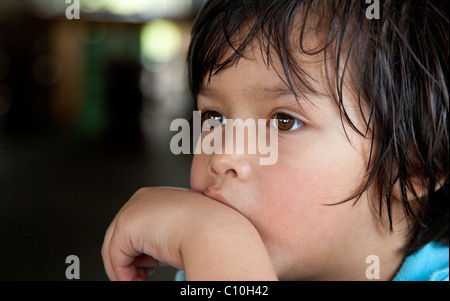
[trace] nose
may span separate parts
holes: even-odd
[[[251,164],[246,155],[234,154],[213,154],[210,158],[208,169],[209,174],[213,177],[229,178],[234,179],[240,181],[246,181],[250,178],[251,170]]]

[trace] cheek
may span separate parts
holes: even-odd
[[[357,189],[362,181],[363,169],[363,165],[353,160],[342,160],[345,156],[340,156],[341,160],[335,160],[319,155],[307,159],[298,164],[293,164],[293,162],[286,162],[267,170],[264,174],[271,175],[263,179],[264,184],[260,186],[261,190],[261,198],[277,200],[273,205],[286,207],[288,209],[319,204],[328,204],[340,202],[353,194]]]
[[[289,271],[294,264],[301,264],[303,268],[315,268],[318,262],[325,262],[340,245],[345,243],[349,232],[352,226],[354,216],[350,214],[350,207],[352,202],[334,206],[326,206],[325,203],[332,203],[342,199],[334,197],[334,190],[329,187],[325,181],[319,177],[305,174],[299,170],[291,170],[297,172],[297,176],[287,176],[288,172],[278,175],[278,181],[273,178],[269,180],[259,194],[260,203],[252,221],[259,232],[278,272]]]
[[[273,176],[268,178],[264,181],[264,185],[260,186],[258,199],[260,200],[258,208],[258,212],[254,213],[263,221],[267,221],[264,224],[267,229],[280,228],[289,229],[294,221],[296,225],[300,221],[308,221],[313,215],[314,209],[320,201],[317,201],[317,188],[320,184],[318,180],[306,175],[297,169],[287,167],[283,172],[276,170],[268,172]]]
[[[310,242],[317,244],[318,238],[330,235],[326,240],[330,242],[339,236],[337,226],[347,229],[346,222],[350,223],[350,219],[342,220],[347,213],[347,205],[328,206],[324,204],[332,204],[340,202],[349,197],[357,188],[357,183],[360,178],[360,166],[344,167],[348,162],[332,163],[324,157],[321,159],[317,157],[302,161],[302,164],[295,165],[291,162],[281,163],[276,167],[268,168],[266,173],[272,175],[265,178],[258,194],[259,203],[258,210],[255,214],[257,226],[266,239],[278,245],[291,246],[293,250],[300,244]]]
[[[191,189],[195,191],[201,191],[206,188],[207,184],[208,175],[207,168],[208,163],[207,158],[205,155],[194,155],[194,157],[191,168],[190,181]]]

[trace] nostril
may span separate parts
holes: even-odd
[[[225,155],[213,155],[208,164],[208,172],[210,176],[215,177],[226,177],[235,179],[246,180],[249,178],[251,167],[250,169],[250,164],[247,159],[243,158],[239,156]]]
[[[211,164],[208,165],[208,170],[209,174],[213,176],[217,176],[218,174]]]
[[[216,176],[221,174],[224,175],[228,175],[233,177],[237,177],[238,175],[238,174],[235,169],[229,168],[231,169],[218,170],[214,169],[214,168],[211,164],[208,168],[210,175]]]
[[[237,177],[238,176],[237,172],[233,169],[230,169],[226,171],[226,175],[227,174],[233,177]]]
[[[209,165],[208,168],[209,174],[213,176],[226,175],[233,177],[238,177],[238,174],[236,170],[232,168],[221,168],[215,167],[219,169],[216,170],[213,165]]]

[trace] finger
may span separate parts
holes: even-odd
[[[102,246],[101,253],[105,270],[105,271],[107,275],[110,280],[116,280],[112,266],[110,255],[110,248],[111,238],[114,232],[116,223],[116,219],[114,219],[111,223],[111,224],[108,228],[105,234],[104,241]]]
[[[110,243],[109,252],[111,267],[112,272],[114,280],[126,281],[143,280],[147,280],[147,273],[145,268],[137,268],[134,263],[136,257],[140,256],[142,253],[134,248],[129,238],[122,234],[117,232],[116,228],[111,237]]]
[[[136,267],[151,268],[156,268],[166,266],[170,266],[166,262],[160,261],[151,256],[145,254],[141,254],[141,255],[135,258],[135,262],[134,263]]]
[[[134,265],[137,267],[144,268],[155,268],[159,267],[159,261],[150,256],[145,254],[141,254],[140,256],[136,257],[134,261]]]
[[[111,243],[120,241],[120,236],[116,230],[116,220],[115,218],[106,232],[102,249],[102,254],[105,270],[110,280],[114,281],[123,280],[148,280],[148,275],[159,265],[157,261],[149,256],[144,255],[140,257],[139,252],[130,247],[132,254],[127,253],[127,248],[124,250],[116,246],[116,243]],[[140,258],[137,262],[138,264],[142,263],[142,267],[136,265],[135,258]],[[148,257],[146,260],[144,256]]]

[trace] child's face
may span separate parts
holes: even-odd
[[[251,59],[241,59],[237,67],[232,66],[212,77],[208,85],[204,86],[198,98],[199,111],[214,110],[229,119],[269,119],[280,113],[285,122],[279,122],[278,139],[278,161],[273,165],[260,165],[257,154],[199,154],[194,157],[191,173],[192,190],[199,191],[234,208],[250,220],[259,232],[266,246],[278,276],[285,279],[300,278],[323,278],[325,274],[338,277],[350,270],[354,277],[364,277],[366,266],[365,258],[377,250],[370,245],[379,241],[381,235],[377,229],[377,221],[369,207],[366,193],[354,207],[352,201],[334,206],[324,205],[340,202],[352,195],[363,184],[369,157],[371,140],[359,135],[345,123],[347,135],[344,131],[339,109],[331,98],[326,96],[309,95],[310,102],[300,98],[301,110],[293,94],[282,92],[284,85],[272,67],[267,67],[256,50]],[[355,125],[360,125],[363,132],[360,108],[347,92],[346,108]],[[309,69],[320,80],[323,66],[318,63]],[[317,87],[322,87],[319,81]]]

